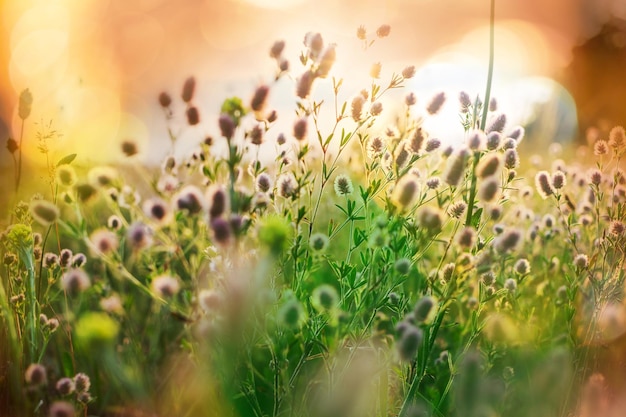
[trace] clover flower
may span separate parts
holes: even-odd
[[[429,114],[433,115],[437,114],[445,102],[446,98],[445,92],[441,92],[433,96],[426,109]]]
[[[335,178],[334,183],[334,187],[335,193],[339,196],[346,196],[351,194],[354,192],[354,188],[351,179],[345,175],[341,174]]]
[[[180,289],[180,284],[177,278],[169,275],[160,275],[152,280],[151,287],[155,294],[156,294],[160,297],[166,298],[170,298],[177,294]]]
[[[554,190],[552,187],[550,180],[550,174],[546,171],[541,171],[536,174],[535,179],[536,188],[539,193],[543,199],[545,199],[554,194]]]
[[[47,384],[47,374],[46,370],[42,364],[34,363],[29,365],[25,372],[25,380],[27,384],[34,386],[39,386]]]

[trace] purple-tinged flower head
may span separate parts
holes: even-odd
[[[193,98],[195,90],[196,82],[194,77],[193,76],[186,79],[184,84],[183,87],[181,95],[182,100],[186,103],[189,103]]]
[[[519,154],[517,150],[515,149],[507,149],[504,153],[504,164],[507,169],[514,169],[518,167],[520,162],[519,158]]]
[[[531,268],[530,264],[528,260],[524,258],[521,258],[516,261],[514,265],[514,270],[517,274],[522,275],[526,275],[530,273]]]
[[[65,396],[70,394],[74,392],[75,389],[74,382],[71,378],[65,377],[58,380],[55,386],[57,391],[61,396]]]
[[[171,212],[170,205],[162,199],[158,197],[153,197],[143,202],[143,210],[146,215],[147,216],[158,224],[161,225],[167,224],[172,218],[172,214]]]
[[[467,207],[466,203],[462,201],[458,201],[450,205],[448,209],[448,214],[452,217],[456,219],[460,219],[463,215],[464,214]]]
[[[346,196],[351,194],[354,192],[354,188],[351,179],[345,175],[341,174],[336,177],[334,181],[334,185],[335,193],[339,196]]]
[[[180,284],[178,279],[172,276],[168,275],[161,275],[152,279],[151,287],[154,293],[160,297],[165,298],[170,298],[177,294],[180,289]]]
[[[414,360],[422,343],[423,337],[423,331],[416,327],[407,323],[407,325],[400,338],[396,344],[397,349],[400,360],[404,362],[410,362]]]
[[[559,190],[563,188],[566,184],[566,177],[564,172],[562,171],[555,171],[552,175],[551,182],[552,188],[556,190]]]
[[[362,116],[362,111],[365,100],[363,96],[359,94],[353,98],[351,105],[351,115],[353,119],[355,122],[359,122],[361,120]]]
[[[585,254],[577,254],[575,257],[573,262],[577,269],[585,269],[588,267],[589,263],[589,259],[587,255]]]
[[[207,198],[208,202],[209,210],[208,209],[210,219],[214,219],[223,215],[228,211],[229,207],[229,198],[224,186],[220,185],[212,185],[207,192]]]
[[[324,47],[324,44],[322,36],[320,33],[316,33],[308,32],[305,36],[304,42],[305,46],[309,49],[309,57],[314,60],[318,60],[317,59],[321,54]]]
[[[39,386],[47,384],[47,373],[45,367],[40,364],[33,363],[28,366],[25,372],[25,379],[26,383],[32,386]]]
[[[367,151],[368,155],[370,158],[374,158],[381,155],[385,148],[385,146],[384,142],[379,136],[373,138],[368,141]]]
[[[278,178],[277,183],[278,194],[285,198],[291,198],[295,196],[298,190],[298,186],[297,182],[295,178],[291,172],[281,174]]]
[[[457,243],[462,247],[468,249],[472,248],[475,245],[477,236],[474,228],[470,226],[467,226],[460,231],[457,237]]]
[[[81,269],[74,268],[68,270],[61,278],[61,285],[64,291],[66,291],[69,295],[74,296],[83,292],[91,286],[91,281],[89,277],[85,271]]]
[[[251,109],[255,112],[262,112],[266,105],[267,99],[269,92],[269,87],[266,85],[261,85],[257,87],[251,100],[250,105]]]
[[[468,93],[462,90],[459,94],[460,111],[463,113],[467,113],[472,104],[471,98],[470,97]]]
[[[91,234],[90,239],[97,254],[102,254],[107,255],[112,252],[116,251],[119,245],[119,241],[117,235],[111,231],[107,229],[102,228],[96,230]]]
[[[58,265],[59,259],[58,255],[54,253],[50,252],[43,254],[43,267],[46,268],[50,269],[54,268]]]
[[[307,136],[308,125],[308,121],[306,117],[301,117],[294,123],[293,130],[293,136],[294,136],[296,140],[301,141],[305,140]]]
[[[402,70],[402,74],[403,78],[408,79],[410,79],[414,77],[416,73],[416,69],[415,66],[411,65],[406,67]]]
[[[498,100],[494,97],[490,98],[489,109],[490,112],[494,112],[497,111],[498,106],[497,101]]]
[[[80,267],[84,266],[87,261],[87,258],[85,254],[81,253],[78,253],[73,256],[72,261],[72,266],[76,268],[80,268]]]
[[[449,185],[454,187],[458,186],[465,173],[465,169],[470,155],[470,151],[466,148],[462,148],[458,150],[449,159],[443,176],[443,180]]]
[[[74,407],[71,402],[64,401],[54,401],[50,406],[49,413],[49,417],[76,417],[76,412]]]
[[[39,223],[44,226],[48,226],[54,223],[60,217],[60,212],[56,205],[51,202],[45,200],[39,199],[32,199],[30,206],[30,213],[35,220]]]
[[[522,232],[517,229],[506,229],[495,239],[493,244],[495,249],[498,253],[503,254],[515,250],[522,241]]]
[[[425,139],[424,131],[420,128],[422,127],[418,127],[413,134],[410,139],[408,143],[408,147],[410,151],[414,154],[419,154],[423,147]]]
[[[199,124],[200,120],[199,112],[196,106],[191,106],[186,109],[186,113],[187,121],[190,126],[194,126],[198,124]]]
[[[507,136],[508,137],[514,139],[518,142],[521,142],[524,137],[525,133],[525,129],[524,128],[520,126],[516,126],[511,130]]]
[[[201,212],[206,206],[206,202],[202,193],[196,186],[188,185],[180,190],[175,199],[175,205],[178,210],[184,210],[189,212],[189,214],[197,214]]]
[[[608,144],[616,155],[621,156],[626,148],[626,132],[622,126],[616,126],[610,131]]]
[[[129,226],[126,234],[127,236],[127,240],[131,248],[135,251],[147,248],[151,246],[153,242],[153,230],[143,223],[139,222],[135,222]]]
[[[267,193],[272,189],[273,183],[271,178],[269,174],[268,174],[264,172],[257,176],[255,183],[255,187],[257,191],[263,193]]]
[[[336,45],[332,44],[325,49],[320,58],[320,61],[316,71],[315,75],[320,78],[326,78],[335,62],[336,58]]]
[[[619,237],[621,237],[626,231],[626,226],[623,222],[618,220],[615,220],[610,223],[609,228],[609,233],[614,236]]]
[[[310,95],[312,87],[313,82],[315,78],[315,74],[311,70],[307,70],[300,76],[297,82],[296,93],[297,96],[302,99],[306,99]]]
[[[91,382],[89,376],[83,373],[78,373],[74,376],[74,380],[75,390],[79,393],[88,392],[91,386]]]
[[[486,148],[489,150],[495,150],[499,148],[502,142],[502,137],[500,133],[498,132],[491,132],[487,135],[486,142]]]
[[[169,108],[172,102],[172,100],[169,94],[165,92],[161,92],[158,97],[158,101],[160,105],[164,108]]]
[[[426,149],[424,149],[426,153],[430,153],[436,150],[441,146],[441,142],[439,139],[435,138],[430,138],[426,140],[425,148]]]
[[[599,169],[594,168],[590,170],[589,171],[588,173],[589,183],[598,186],[602,183],[603,178],[603,174],[602,173]]]
[[[441,185],[441,179],[438,177],[434,176],[427,179],[426,184],[426,185],[429,189],[434,190],[438,189]]]
[[[433,96],[426,109],[429,114],[433,115],[437,114],[445,102],[446,98],[445,92],[441,92]]]
[[[403,211],[411,207],[417,198],[419,189],[419,185],[415,176],[410,174],[402,177],[397,183],[394,188],[391,196],[391,200],[396,207]]]
[[[277,40],[279,41],[275,41],[270,49],[270,54],[269,52],[270,57],[278,60],[280,58],[285,47],[285,41],[281,40]]]
[[[436,234],[440,232],[443,225],[443,213],[439,209],[429,206],[424,206],[418,211],[417,216],[417,221],[420,226],[425,229],[430,234]]]
[[[380,38],[386,37],[390,34],[391,28],[391,26],[387,24],[382,24],[384,25],[380,25],[376,31],[377,36]]]
[[[491,118],[491,119],[487,125],[487,127],[485,130],[486,133],[490,133],[496,131],[502,133],[506,124],[507,119],[505,114],[502,113],[495,116]]]
[[[549,173],[546,171],[541,171],[536,174],[535,179],[536,189],[543,199],[545,199],[554,194],[554,190],[552,187]]]
[[[230,115],[226,114],[227,113],[222,113],[219,118],[218,122],[220,130],[222,136],[228,140],[231,140],[234,134],[235,130],[235,123]]]
[[[59,263],[61,267],[66,268],[70,267],[71,265],[71,261],[73,257],[73,252],[69,249],[65,248],[61,250],[59,258]]]
[[[511,138],[506,138],[502,143],[502,149],[506,151],[506,150],[511,149],[516,149],[518,145],[517,141],[515,139]]]
[[[605,155],[608,154],[609,148],[607,141],[603,140],[599,140],[595,142],[594,147],[594,154],[597,156]]]
[[[485,147],[486,139],[486,135],[480,130],[476,129],[471,132],[470,133],[466,141],[466,144],[469,149],[473,151],[482,151]]]
[[[417,97],[416,96],[413,92],[409,92],[405,97],[405,104],[410,107],[411,106],[415,105],[417,101]]]
[[[512,293],[516,291],[517,289],[517,282],[516,280],[512,278],[508,278],[504,283],[503,287],[509,292]]]
[[[499,198],[500,190],[500,184],[499,179],[495,176],[491,176],[482,180],[478,192],[478,196],[480,200],[485,203],[491,203],[495,201]]]
[[[262,125],[258,123],[253,126],[253,127],[249,133],[248,132],[248,137],[249,137],[252,144],[255,145],[261,145],[263,142],[264,129]]]
[[[381,114],[383,109],[382,103],[377,101],[372,104],[370,108],[370,114],[373,116],[377,116]]]
[[[118,230],[122,227],[122,223],[121,219],[117,216],[116,215],[112,215],[108,218],[107,223],[107,227],[114,230]]]
[[[498,153],[490,153],[482,158],[478,164],[476,170],[476,175],[482,179],[499,174],[502,166],[502,156]]]

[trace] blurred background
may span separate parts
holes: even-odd
[[[181,130],[181,150],[215,131],[218,108],[225,97],[238,95],[247,100],[259,83],[272,83],[276,66],[267,54],[274,40],[285,39],[294,80],[303,70],[297,58],[307,31],[321,32],[326,42],[337,42],[337,63],[332,72],[346,78],[345,99],[369,84],[367,76],[374,61],[383,63],[383,80],[407,65],[415,65],[419,71],[407,86],[423,104],[437,91],[445,91],[452,99],[430,127],[436,134],[452,138],[461,132],[456,101],[459,91],[483,95],[488,61],[489,0],[22,0],[0,0],[0,164],[4,179],[12,170],[12,159],[5,145],[8,137],[19,137],[18,96],[26,87],[34,94],[33,111],[26,125],[24,151],[28,160],[38,160],[36,132],[49,123],[63,135],[51,143],[51,151],[59,157],[76,151],[82,163],[120,160],[120,142],[129,138],[139,143],[141,160],[148,162],[162,158],[169,150],[165,118],[156,98],[162,90],[178,99],[184,79],[194,74],[198,82],[196,98],[202,124]],[[598,126],[599,134],[624,121],[626,84],[621,74],[626,65],[626,0],[497,0],[496,5],[496,56],[493,94],[511,122],[528,124],[531,139],[566,142],[578,138],[591,126]],[[377,42],[366,52],[356,37],[356,28],[363,24],[372,35],[380,24],[391,24],[391,35]],[[293,80],[282,81],[272,89],[271,104],[278,109],[293,109]]]

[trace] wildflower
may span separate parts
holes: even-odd
[[[454,274],[456,268],[455,264],[451,262],[443,266],[442,270],[442,283],[446,283],[450,282]]]
[[[514,265],[514,269],[517,274],[521,275],[525,275],[529,273],[530,271],[530,264],[527,259],[523,258],[519,259],[518,259]]]
[[[309,245],[311,249],[315,252],[320,253],[324,252],[327,248],[329,244],[329,240],[328,236],[322,233],[315,233],[311,235],[309,241]]]
[[[231,140],[234,134],[235,128],[235,123],[231,116],[223,112],[218,119],[218,123],[220,130],[222,136],[228,140]]]
[[[310,95],[313,81],[314,81],[315,75],[311,70],[308,70],[302,74],[298,80],[296,90],[296,95],[302,99],[306,99]]]
[[[507,136],[510,138],[514,139],[518,142],[521,142],[524,136],[525,132],[524,128],[520,126],[515,126]]]
[[[351,105],[351,115],[353,119],[355,122],[359,122],[361,120],[362,114],[362,109],[363,105],[365,102],[365,100],[362,95],[359,94],[353,98]]]
[[[550,177],[547,171],[541,171],[536,174],[535,179],[536,188],[539,193],[543,199],[545,199],[555,193],[550,182]]]
[[[168,108],[171,104],[172,100],[170,96],[170,95],[165,92],[161,92],[158,97],[158,101],[160,105],[164,108]]]
[[[618,220],[615,220],[610,223],[609,228],[609,233],[617,237],[622,236],[626,230],[626,227],[624,223]]]
[[[565,174],[561,171],[557,171],[552,174],[552,188],[558,190],[563,188],[566,184],[566,179]]]
[[[508,291],[512,293],[516,291],[517,287],[517,282],[515,279],[511,278],[510,278],[506,280],[504,284],[504,288]]]
[[[8,138],[6,147],[8,151],[12,154],[14,154],[18,149],[19,151],[19,146],[17,142],[17,141],[12,138]]]
[[[522,233],[517,229],[510,229],[502,232],[494,241],[494,247],[497,252],[502,254],[511,251],[515,249],[522,240]]]
[[[127,239],[130,245],[133,250],[138,250],[146,248],[152,245],[153,240],[152,237],[152,229],[140,222],[135,222],[128,227],[127,234]]]
[[[266,173],[260,173],[256,179],[255,183],[255,187],[258,192],[266,193],[270,191],[272,187],[272,181],[270,176]]]
[[[588,256],[585,254],[577,254],[574,259],[574,265],[579,269],[584,269],[588,267],[589,261]]]
[[[193,106],[191,106],[186,109],[186,115],[188,124],[191,126],[197,125],[200,121],[199,111],[198,111],[197,107]]]
[[[40,364],[34,363],[29,365],[25,372],[25,379],[26,383],[30,385],[35,386],[45,385],[47,382],[47,373],[45,368]]]
[[[74,406],[70,402],[64,401],[56,401],[51,404],[49,412],[49,417],[76,417],[76,412]]]
[[[494,150],[498,149],[498,148],[502,142],[502,137],[500,133],[500,132],[493,131],[488,134],[486,138],[486,148],[489,150]]]
[[[71,394],[74,390],[74,382],[71,378],[65,377],[58,380],[55,386],[57,391],[61,395],[63,396]]]
[[[362,25],[360,25],[357,29],[357,30],[356,34],[358,39],[362,40],[366,40],[366,30],[364,26]]]
[[[425,138],[424,134],[421,128],[418,127],[413,134],[408,144],[408,146],[411,152],[415,154],[419,154],[422,149],[422,148]]]
[[[459,183],[464,175],[467,162],[469,158],[470,154],[469,150],[465,148],[461,148],[456,152],[454,156],[450,158],[447,164],[444,174],[443,178],[445,182],[451,186],[457,187]]]
[[[472,104],[471,100],[468,93],[462,90],[459,94],[459,98],[460,108],[462,113],[467,113]]]
[[[500,184],[498,178],[494,176],[492,176],[482,180],[478,193],[479,199],[484,202],[488,203],[492,202],[498,198],[500,189]]]
[[[307,134],[307,130],[308,122],[306,118],[307,117],[303,117],[299,119],[294,123],[293,132],[294,137],[299,141],[303,141],[306,138]]]
[[[603,179],[603,175],[601,171],[597,169],[591,169],[588,174],[589,180],[590,183],[596,186],[600,185]]]
[[[284,326],[288,328],[295,329],[300,327],[304,322],[306,318],[304,310],[301,305],[295,297],[290,297],[280,308],[278,311],[278,321]]]
[[[52,203],[45,200],[38,200],[36,199],[31,201],[30,208],[30,212],[33,218],[39,223],[44,226],[52,225],[59,217],[60,213],[58,208]]]
[[[130,140],[126,140],[121,143],[121,149],[125,156],[130,157],[135,155],[139,152],[138,149],[137,145],[134,141]]]
[[[28,88],[21,92],[19,99],[18,114],[19,118],[23,120],[28,118],[31,112],[33,99],[32,94]]]
[[[370,112],[372,116],[376,116],[380,115],[383,109],[382,103],[378,102],[376,102],[372,104],[370,108]]]
[[[624,128],[621,126],[616,126],[610,131],[609,135],[609,139],[608,143],[611,147],[616,155],[621,155],[626,147],[626,134]]]
[[[441,143],[440,139],[434,138],[430,138],[426,141],[425,148],[425,152],[429,153],[434,151],[440,147]]]
[[[498,174],[502,163],[502,158],[500,154],[496,153],[491,153],[480,160],[476,169],[476,174],[479,178],[483,179]]]
[[[492,285],[495,281],[496,278],[494,273],[493,271],[489,271],[481,275],[481,280],[484,285],[488,286]]]
[[[304,42],[305,46],[309,48],[309,55],[312,59],[316,60],[322,51],[324,43],[322,37],[320,33],[316,33],[308,32],[305,37]]]
[[[391,200],[395,206],[402,210],[409,208],[414,202],[417,196],[419,187],[414,175],[404,175],[397,183],[392,192]]]
[[[190,77],[186,79],[182,90],[181,97],[185,103],[189,103],[192,99],[195,91],[195,86],[196,82],[194,77]]]
[[[280,195],[285,198],[290,198],[295,196],[298,190],[298,186],[297,182],[295,178],[291,172],[287,172],[280,175],[277,181],[277,188]]]
[[[270,57],[276,59],[280,58],[284,49],[285,45],[285,41],[281,40],[277,40],[279,41],[275,41],[270,49]]]
[[[285,144],[286,142],[286,138],[284,134],[285,133],[280,133],[277,137],[277,139],[276,140],[278,145],[281,146]]]
[[[382,38],[387,36],[390,34],[391,26],[387,24],[382,24],[384,25],[379,26],[377,30],[376,31],[377,36],[380,38]]]
[[[332,285],[324,284],[317,287],[313,292],[311,298],[311,303],[313,307],[317,310],[321,312],[325,311],[329,311],[335,309],[339,303],[339,297],[336,290]]]
[[[496,131],[501,133],[503,131],[506,124],[506,115],[504,114],[499,114],[491,119],[487,126],[485,130],[486,133],[488,133]]]
[[[467,207],[466,203],[462,201],[458,201],[450,205],[448,212],[449,215],[454,218],[459,219],[462,217]]]
[[[414,360],[420,347],[422,343],[423,337],[423,331],[415,326],[408,325],[406,330],[402,334],[400,338],[397,343],[397,347],[399,356],[402,361],[407,362]]]
[[[474,130],[469,136],[466,143],[469,149],[475,151],[479,151],[483,149],[485,145],[486,140],[486,136],[482,131],[478,130]]]
[[[64,291],[71,295],[76,295],[84,291],[91,286],[91,282],[89,277],[85,271],[81,269],[74,268],[67,271],[61,278],[61,285]]]
[[[476,241],[476,230],[472,227],[469,226],[462,229],[457,238],[457,241],[460,246],[468,249],[473,247]]]
[[[71,263],[71,259],[73,258],[73,254],[71,250],[66,248],[61,250],[59,258],[59,263],[61,267],[69,267]]]
[[[169,275],[160,275],[152,280],[151,287],[154,292],[160,297],[166,298],[170,298],[177,294],[180,288],[179,280],[174,277]]]
[[[497,111],[497,101],[495,97],[493,97],[490,99],[489,106],[489,111],[493,112]]]
[[[123,307],[122,302],[120,298],[117,294],[113,294],[108,297],[101,299],[99,303],[100,307],[105,311],[109,313],[121,314],[123,311]]]
[[[78,373],[73,377],[75,389],[78,393],[86,392],[89,391],[91,385],[89,376],[83,373]]]
[[[192,185],[187,185],[179,192],[175,200],[175,205],[178,210],[185,210],[192,214],[196,214],[200,212],[205,208],[206,204],[204,197],[201,192],[198,188]]]
[[[604,140],[599,140],[595,142],[594,147],[594,154],[597,156],[606,155],[608,152],[608,143]]]
[[[439,177],[430,177],[426,182],[426,186],[430,189],[434,190],[440,187],[441,183],[441,181]]]
[[[64,187],[71,187],[76,184],[77,178],[75,170],[71,166],[67,165],[62,165],[57,168],[55,174],[56,183]]]
[[[335,45],[331,44],[326,49],[322,55],[315,75],[321,78],[326,78],[328,75],[336,59]]]
[[[76,268],[80,268],[81,267],[86,263],[87,259],[85,254],[82,253],[78,253],[73,256],[72,261],[72,266]]]
[[[409,154],[408,147],[406,143],[402,143],[399,147],[399,151],[396,157],[395,162],[397,167],[400,168],[404,168],[409,159]]]
[[[44,268],[48,268],[49,269],[53,268],[58,264],[59,260],[58,255],[57,255],[53,253],[49,252],[43,255],[43,264]]]
[[[424,206],[417,214],[417,219],[420,226],[424,228],[431,234],[435,234],[440,232],[443,224],[443,217],[441,211],[435,208],[428,206]]]
[[[400,274],[402,275],[406,275],[409,273],[411,265],[411,261],[409,259],[405,258],[399,258],[394,264],[394,270]]]
[[[516,140],[511,138],[507,138],[503,141],[502,145],[502,149],[504,150],[513,149],[517,149],[518,144]],[[540,164],[540,162],[538,162],[534,161],[534,157],[536,156],[540,158],[537,154],[531,158],[531,163],[536,166]]]
[[[352,182],[348,176],[340,174],[335,178],[334,183],[334,187],[335,193],[339,196],[345,196],[349,195],[353,193],[354,189]]]
[[[420,323],[430,321],[435,310],[436,301],[432,297],[428,296],[425,296],[418,300],[415,306],[413,311],[415,320]]]
[[[122,227],[122,223],[121,219],[117,216],[116,215],[112,215],[108,218],[107,222],[108,228],[115,230],[117,230],[121,228]]]
[[[405,104],[410,107],[411,106],[415,105],[417,101],[417,99],[414,93],[412,91],[405,96]]]
[[[517,150],[515,149],[507,149],[504,153],[504,164],[506,168],[511,169],[517,168],[519,165],[519,155]]]
[[[212,233],[212,237],[215,243],[222,245],[229,245],[232,235],[232,231],[231,224],[226,220],[220,217],[216,218],[212,218],[210,222],[210,228]]]
[[[267,99],[269,92],[269,87],[266,85],[261,85],[257,87],[251,100],[250,106],[253,111],[257,112],[261,112],[265,107]]]
[[[416,70],[415,66],[411,65],[412,66],[406,66],[402,71],[402,75],[404,79],[409,79],[413,78],[416,72]]]
[[[546,228],[550,229],[553,227],[554,227],[556,221],[553,215],[549,214],[546,214],[543,218],[543,224]]]
[[[441,93],[436,94],[431,100],[426,109],[427,111],[430,115],[434,115],[439,112],[439,111],[443,105],[446,99],[445,93],[443,92],[439,92]]]
[[[381,155],[384,150],[385,146],[385,145],[383,141],[380,137],[376,137],[369,140],[367,149],[369,158],[373,158]]]
[[[158,197],[154,197],[147,200],[143,203],[143,210],[146,215],[159,224],[166,224],[171,218],[171,213],[169,205],[165,201]]]

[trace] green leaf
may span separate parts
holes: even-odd
[[[475,228],[478,229],[480,223],[480,219],[482,214],[483,209],[481,208],[477,209],[472,215],[471,225]]]
[[[64,157],[60,160],[58,162],[56,166],[58,167],[62,165],[68,165],[72,163],[73,161],[77,156],[77,154],[73,153],[75,154],[70,154]]]

